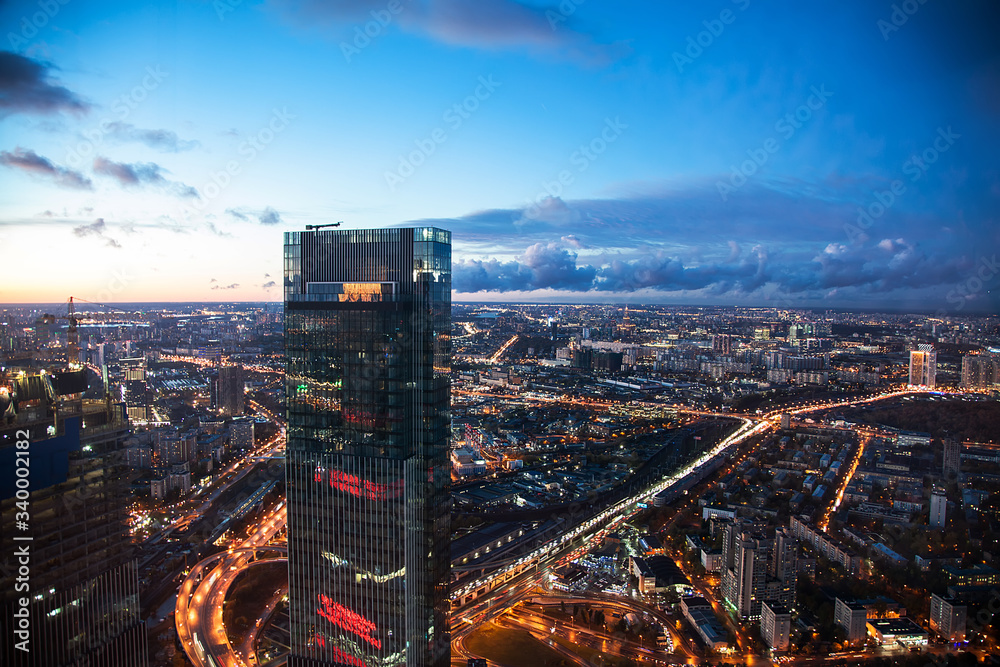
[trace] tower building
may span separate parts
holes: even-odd
[[[449,666],[448,614],[450,478],[448,466],[451,266],[451,232],[434,228],[397,228],[389,229],[286,232],[284,258],[287,438],[286,462],[289,568],[290,666],[435,667]]]

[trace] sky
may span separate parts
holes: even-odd
[[[252,301],[281,299],[282,232],[341,220],[345,228],[434,225],[453,232],[455,301],[667,303],[910,310],[952,315],[1000,311],[1000,223],[1000,50],[997,3],[930,0],[833,2],[520,0],[214,0],[85,3],[77,0],[0,3],[0,241],[7,267],[0,303],[65,301],[69,295],[102,303],[148,301]]]

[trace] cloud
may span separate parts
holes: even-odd
[[[53,179],[55,183],[61,186],[78,189],[93,189],[92,182],[79,172],[55,165],[48,159],[39,155],[32,150],[17,147],[13,153],[6,151],[0,151],[0,164],[15,169],[34,175]]]
[[[166,172],[162,167],[154,163],[119,163],[103,157],[99,156],[93,160],[93,169],[94,173],[110,177],[117,181],[122,186],[127,188],[147,186],[147,185],[167,189],[176,196],[188,198],[198,198],[198,193],[196,189],[183,183],[168,180],[162,175]]]
[[[225,286],[214,285],[211,289],[214,290],[231,290],[238,289],[241,285],[238,283],[232,283],[232,284]]]
[[[95,222],[74,227],[72,231],[74,235],[81,238],[90,237],[96,237],[104,240],[107,246],[119,249],[122,248],[121,244],[115,239],[106,235],[107,230],[107,226],[103,218],[98,218]]]
[[[108,133],[112,138],[120,142],[134,142],[141,143],[151,148],[164,152],[176,152],[189,150],[200,145],[197,140],[181,140],[175,132],[164,129],[142,129],[130,124],[119,121],[110,123]]]
[[[421,35],[439,42],[455,46],[490,50],[515,49],[554,55],[591,65],[604,65],[621,57],[630,51],[624,43],[602,44],[577,29],[570,13],[561,11],[558,4],[534,7],[512,0],[422,0],[402,3],[403,10],[392,16],[388,31],[398,26],[403,30]],[[373,13],[386,12],[386,0],[348,0],[334,3],[317,0],[298,0],[291,2],[270,0],[270,6],[298,25],[309,28],[319,26],[327,30],[334,29],[338,38],[353,39],[352,30],[373,20]]]
[[[577,267],[577,254],[558,247],[555,243],[544,244],[538,243],[527,248],[522,256],[513,261],[502,262],[495,259],[485,260],[460,260],[454,264],[454,280],[456,290],[464,292],[493,291],[518,291],[542,289],[585,291],[591,289],[597,270],[590,266]]]
[[[281,223],[282,219],[279,212],[268,206],[260,210],[255,210],[244,208],[230,208],[225,210],[226,213],[238,220],[245,222],[250,222],[252,218],[256,217],[260,224],[267,225],[275,225]]]
[[[272,280],[265,283],[261,286],[265,291],[268,291],[272,289],[276,286],[276,282]]]
[[[274,225],[281,222],[280,214],[274,209],[270,207],[266,207],[258,216],[261,224],[268,225]]]
[[[83,114],[91,107],[77,95],[64,87],[55,84],[50,81],[51,65],[7,51],[0,51],[0,117],[18,113],[50,114],[65,111],[77,114]]]

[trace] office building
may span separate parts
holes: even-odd
[[[932,594],[930,604],[929,620],[931,629],[940,636],[950,642],[960,642],[965,641],[967,613],[967,606],[954,598]]]
[[[125,404],[129,420],[136,423],[144,423],[149,421],[152,415],[151,410],[152,397],[147,380],[147,374],[146,361],[144,357],[120,359],[120,367],[122,376],[121,397]]]
[[[86,388],[85,372],[30,372],[13,379],[0,374],[0,385],[15,399],[0,421],[0,541],[4,554],[24,553],[29,577],[15,582],[18,568],[0,569],[0,664],[12,667],[65,667],[83,665],[130,667],[147,665],[146,628],[140,616],[138,571],[126,525],[128,466],[124,450],[129,427],[124,404],[73,398]],[[21,468],[31,470],[27,477],[15,474]],[[30,469],[16,462],[30,459]],[[18,643],[30,649],[29,653],[18,649]],[[24,636],[14,630],[28,627]]]
[[[939,487],[935,487],[932,491],[930,499],[929,520],[929,525],[934,528],[944,528],[946,524],[947,502],[947,498],[945,494],[945,490]]]
[[[789,646],[791,622],[791,614],[788,608],[781,603],[763,602],[761,610],[761,620],[760,624],[761,636],[770,648],[775,651],[786,651]]]
[[[936,381],[937,353],[932,345],[920,344],[917,350],[910,352],[909,381],[909,385],[914,386],[919,386],[934,389]]]
[[[228,416],[238,416],[244,413],[244,401],[245,381],[243,367],[238,365],[220,366],[217,380],[218,386],[217,391],[218,403],[217,407],[222,414]]]
[[[331,665],[433,667],[450,666],[448,585],[450,566],[450,472],[448,467],[451,263],[450,232],[433,228],[397,228],[391,229],[290,232],[285,235],[284,268],[287,428],[286,473],[288,510],[290,667]]]

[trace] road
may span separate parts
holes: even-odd
[[[179,590],[175,612],[175,624],[180,641],[189,659],[195,667],[248,667],[255,664],[252,653],[246,657],[231,646],[223,621],[223,604],[229,587],[238,575],[257,560],[258,550],[275,553],[287,553],[286,547],[268,546],[285,527],[287,511],[282,500],[277,506],[268,512],[250,535],[236,547],[202,560],[192,568]]]

